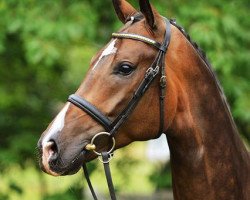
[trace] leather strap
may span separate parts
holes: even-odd
[[[85,163],[82,165],[82,167],[84,172],[85,178],[87,182],[92,195],[94,200],[98,200],[98,199],[93,188],[89,175],[87,167]]]
[[[112,179],[111,171],[110,170],[109,161],[110,161],[108,152],[105,151],[101,153],[102,159],[103,164],[106,178],[108,186],[111,199],[112,200],[116,200],[115,190],[114,187]],[[92,196],[94,200],[98,200],[97,196],[92,185],[89,175],[87,167],[85,163],[82,166],[84,173],[85,178],[87,181],[87,183],[91,192]]]
[[[73,94],[69,96],[68,101],[70,102],[79,108],[86,112],[94,119],[104,126],[107,131],[110,131],[111,129],[111,121],[100,111],[92,104],[86,100],[82,98],[75,94]]]
[[[113,122],[111,126],[113,127],[110,133],[112,136],[116,133],[118,129],[124,122],[132,112],[145,92],[146,92],[148,88],[156,76],[159,72],[159,66],[155,66],[155,62],[153,66],[154,67],[150,67],[145,74],[144,78],[140,84],[138,88],[135,92],[132,98],[129,102],[127,106],[123,110],[117,117]]]
[[[115,190],[114,189],[111,173],[109,163],[109,156],[108,152],[105,151],[101,153],[103,162],[104,168],[105,173],[108,186],[111,199],[114,200],[116,200]]]
[[[166,66],[165,59],[162,59],[161,62],[161,70],[160,87],[160,99],[159,97],[160,103],[160,126],[159,130],[158,137],[164,132],[164,124],[165,118],[164,120],[165,114],[165,100],[167,83],[166,72]],[[165,38],[163,44],[163,46],[165,46],[167,50],[170,43],[171,35],[171,25],[169,21],[170,20],[165,19],[166,23],[166,29]],[[163,57],[165,58],[167,51],[164,51],[163,53]]]

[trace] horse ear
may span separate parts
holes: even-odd
[[[122,23],[126,23],[126,22],[130,16],[135,15],[133,14],[137,13],[137,10],[131,5],[126,1],[124,0],[112,0],[114,7],[115,10],[118,17]]]
[[[157,11],[153,8],[151,6],[149,2],[149,0],[139,0],[140,10],[145,17],[147,22],[151,29],[155,29],[156,27],[156,14],[157,16],[159,15]]]

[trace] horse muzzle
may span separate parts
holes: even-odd
[[[41,168],[44,172],[53,176],[69,175],[78,172],[84,162],[86,162],[86,157],[90,157],[87,152],[84,148],[87,144],[85,143],[81,149],[80,148],[78,152],[73,152],[65,156],[61,150],[59,148],[56,142],[52,140],[49,141],[43,144],[38,144],[39,153],[40,161],[39,163]]]

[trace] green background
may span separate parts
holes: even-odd
[[[0,199],[81,199],[83,186],[81,175],[57,179],[49,177],[41,173],[38,167],[36,155],[36,144],[42,132],[57,113],[62,104],[66,101],[68,95],[74,92],[78,87],[88,67],[91,58],[110,38],[111,33],[117,30],[122,25],[115,16],[111,0],[0,0]],[[212,0],[208,1],[198,0],[156,0],[152,2],[161,14],[169,18],[176,18],[178,24],[182,25],[185,29],[206,53],[223,87],[240,133],[245,142],[249,144],[250,140],[250,33],[249,0]],[[157,189],[171,186],[170,175],[162,172],[167,167],[160,163],[156,166],[146,165],[144,160],[134,156],[127,156],[121,150],[114,165],[114,172],[117,176],[118,192],[125,193],[149,193]],[[136,172],[137,166],[145,167],[145,177],[138,181],[142,188],[135,191],[133,185],[137,182],[127,173],[128,169]],[[94,163],[90,167],[97,174],[95,180],[99,180],[98,174],[102,173],[98,164]],[[138,8],[137,1],[130,1]],[[140,149],[145,150],[144,146],[140,144]],[[141,152],[135,152],[136,155],[141,155]],[[125,157],[125,161],[119,158]]]

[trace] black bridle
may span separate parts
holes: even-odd
[[[133,96],[127,105],[117,117],[112,121],[99,110],[92,104],[86,100],[79,96],[75,94],[69,95],[68,101],[70,102],[90,115],[93,119],[97,121],[104,127],[107,132],[97,133],[92,139],[90,144],[92,147],[86,150],[93,150],[97,155],[102,157],[102,161],[104,165],[105,172],[110,194],[112,200],[116,199],[112,180],[109,166],[109,162],[112,156],[111,155],[115,145],[114,135],[116,134],[119,128],[126,120],[132,112],[142,97],[158,74],[161,73],[160,82],[160,122],[159,135],[163,133],[164,129],[164,102],[166,90],[165,58],[166,53],[170,42],[171,32],[171,26],[170,22],[166,18],[166,29],[163,43],[160,43],[149,38],[140,35],[128,33],[113,33],[112,36],[113,38],[124,39],[128,39],[140,41],[150,45],[159,50],[155,60],[146,71],[144,78],[135,92]],[[106,151],[100,153],[95,151],[94,140],[101,135],[106,135],[112,138],[113,142],[112,148],[108,152]],[[97,198],[90,181],[88,172],[85,164],[83,164],[83,168],[85,176],[94,199],[97,200]]]

